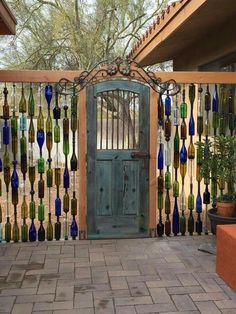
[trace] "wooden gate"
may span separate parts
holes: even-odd
[[[133,237],[148,236],[149,163],[149,87],[141,83],[124,80],[111,80],[98,83],[87,87],[87,229],[89,238]]]

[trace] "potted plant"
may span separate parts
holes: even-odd
[[[201,174],[204,179],[204,183],[208,185],[211,181],[211,186],[213,206],[217,208],[210,211],[209,216],[212,220],[211,213],[216,214],[217,209],[217,222],[219,219],[219,223],[232,223],[232,219],[225,220],[221,222],[220,216],[221,218],[229,217],[236,217],[236,196],[235,192],[236,176],[236,137],[219,135],[212,140],[208,139],[203,142],[196,142],[198,153],[198,163],[201,164]],[[217,185],[220,191],[220,194],[217,198]],[[236,218],[233,219],[236,223]]]

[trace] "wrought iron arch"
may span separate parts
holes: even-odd
[[[141,66],[133,60],[127,59],[123,59],[119,57],[114,60],[110,62],[108,60],[102,61],[97,64],[89,71],[83,71],[79,76],[74,78],[74,81],[71,81],[65,78],[62,78],[57,85],[59,93],[62,94],[67,93],[73,90],[77,94],[84,88],[88,85],[102,80],[119,78],[135,80],[140,81],[144,83],[149,85],[152,89],[158,93],[163,94],[168,92],[170,96],[173,96],[180,92],[180,87],[175,80],[171,79],[167,81],[162,82],[161,78],[157,77],[155,73],[147,68],[147,70]]]

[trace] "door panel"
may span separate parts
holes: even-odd
[[[123,161],[123,193],[122,197],[123,203],[121,215],[138,215],[139,213],[139,161]]]
[[[149,160],[141,158],[143,154],[149,152],[149,88],[146,86],[137,82],[121,80],[112,80],[98,83],[87,88],[87,175],[88,179],[87,216],[87,222],[88,238],[130,237],[145,236],[148,234],[148,202]],[[140,154],[132,155],[135,152]]]

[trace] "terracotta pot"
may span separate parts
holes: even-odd
[[[235,203],[233,202],[217,202],[217,214],[224,217],[235,217],[236,215],[235,207]]]

